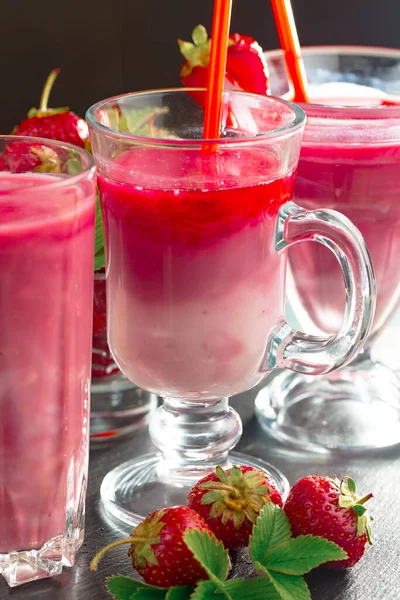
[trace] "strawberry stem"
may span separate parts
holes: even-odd
[[[121,545],[130,544],[140,542],[148,542],[147,538],[134,537],[130,537],[125,539],[114,542],[104,547],[98,552],[96,554],[92,560],[90,564],[90,569],[92,572],[96,571],[99,562],[104,555],[108,550],[112,549]]]
[[[372,493],[369,493],[369,494],[365,496],[359,500],[357,500],[357,504],[359,505],[363,505],[364,504],[369,500],[374,497]]]
[[[222,484],[222,485],[217,482],[214,486],[212,482],[208,483],[207,484],[207,490],[224,490],[230,492],[237,499],[240,495],[239,491],[234,487],[232,486]]]
[[[39,107],[39,112],[46,112],[48,108],[48,102],[51,90],[56,79],[58,75],[61,70],[60,68],[56,68],[51,71],[46,81],[41,95]]]

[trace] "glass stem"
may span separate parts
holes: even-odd
[[[242,426],[240,418],[236,411],[228,405],[228,398],[204,402],[194,402],[189,400],[168,398],[156,412],[150,423],[150,436],[163,455],[159,468],[159,479],[176,482],[191,480],[195,481],[219,465],[225,468],[229,467],[228,452],[237,444],[242,432]]]

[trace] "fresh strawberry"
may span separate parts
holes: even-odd
[[[104,548],[95,556],[91,564],[91,571],[96,570],[99,561],[107,550],[123,544],[131,544],[128,554],[131,558],[133,566],[142,576],[147,583],[158,586],[165,587],[184,585],[194,585],[199,579],[208,579],[206,574],[184,542],[184,534],[189,530],[195,529],[201,532],[208,532],[211,536],[211,531],[202,517],[190,508],[182,506],[177,506],[159,510],[148,515],[145,520],[136,527],[131,538],[115,542]]]
[[[225,88],[238,88],[246,91],[265,95],[269,93],[268,70],[267,64],[260,45],[251,37],[233,33],[229,38],[227,56]],[[180,71],[181,81],[187,87],[206,87],[211,41],[208,37],[206,29],[200,24],[193,31],[192,35],[193,43],[178,40],[180,50],[185,59]]]
[[[218,539],[222,541],[225,547],[230,549],[248,545],[253,526],[261,509],[267,501],[271,501],[282,508],[282,497],[274,482],[262,472],[250,466],[241,467],[233,467],[225,472],[220,466],[212,473],[201,479],[191,490],[188,497],[188,506],[200,514]]]
[[[56,173],[60,172],[61,164],[60,158],[57,152],[48,146],[41,145],[40,143],[32,145],[33,143],[22,141],[8,144],[3,152],[0,156],[0,171],[7,171],[13,173],[21,173],[34,171],[46,173]]]
[[[284,510],[291,524],[293,536],[310,534],[323,537],[341,546],[348,556],[346,560],[332,562],[325,565],[337,569],[343,569],[355,565],[364,554],[367,542],[371,543],[371,532],[370,523],[371,519],[368,515],[364,505],[373,495],[369,494],[361,499],[357,498],[355,482],[347,476],[341,480],[318,476],[309,476],[301,479],[292,487],[284,506]]]
[[[87,147],[89,143],[88,127],[86,121],[72,112],[66,107],[54,109],[47,108],[50,92],[60,69],[54,69],[50,74],[45,84],[40,101],[39,109],[33,108],[28,112],[28,118],[22,121],[12,132],[15,135],[39,137],[48,139],[52,139],[82,147]]]

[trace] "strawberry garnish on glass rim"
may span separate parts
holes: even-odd
[[[261,47],[253,38],[239,34],[231,34],[228,43],[226,68],[224,89],[237,89],[248,92],[263,95],[269,94],[268,67]],[[181,81],[187,87],[197,87],[206,88],[211,42],[203,25],[198,25],[192,32],[193,43],[179,40],[178,44],[185,61],[180,70]],[[231,97],[228,103],[223,107],[222,122],[222,131],[226,127],[255,135],[259,133],[259,128],[256,123],[252,111],[236,98]],[[189,92],[200,105],[204,105],[205,95],[194,92]]]
[[[264,95],[269,94],[268,67],[261,47],[253,38],[236,33],[230,35],[228,44],[225,80],[226,80],[225,88],[237,88],[245,91]],[[211,41],[208,37],[206,29],[202,25],[198,25],[192,32],[193,43],[178,39],[178,44],[185,61],[180,70],[181,81],[187,87],[206,87]]]

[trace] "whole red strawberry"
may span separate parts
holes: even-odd
[[[7,171],[13,173],[23,173],[33,171],[47,173],[56,173],[60,172],[61,164],[60,157],[56,150],[42,144],[34,144],[21,140],[21,142],[8,143],[4,150],[0,156],[0,171]]]
[[[234,467],[226,471],[219,467],[212,473],[201,479],[191,490],[188,497],[188,506],[200,514],[218,539],[222,541],[225,547],[231,549],[247,545],[259,512],[266,502],[271,501],[282,508],[282,497],[274,482],[262,472],[250,466]]]
[[[238,88],[245,91],[265,95],[269,93],[268,70],[267,64],[261,47],[253,38],[239,34],[232,34],[229,38],[226,69],[225,88]],[[200,24],[192,32],[193,43],[178,40],[180,50],[185,59],[180,71],[181,81],[187,87],[206,87],[207,81],[207,74],[210,55],[210,40],[204,27]]]
[[[79,117],[73,112],[69,111],[68,107],[53,109],[47,107],[51,89],[58,74],[61,69],[54,69],[51,72],[45,84],[40,101],[39,109],[33,108],[28,112],[28,118],[22,121],[12,132],[15,135],[20,135],[38,137],[52,139],[82,147],[87,147],[89,138],[88,127],[85,120]]]
[[[183,538],[186,531],[195,529],[201,532],[208,532],[211,536],[211,531],[202,517],[190,508],[182,506],[177,506],[159,510],[148,515],[145,520],[136,527],[131,538],[115,542],[104,548],[96,555],[91,564],[91,571],[95,570],[100,559],[107,550],[122,544],[131,544],[128,554],[131,558],[133,566],[142,576],[146,583],[162,587],[167,587],[183,585],[194,585],[199,579],[209,579],[205,572],[186,545]]]
[[[370,494],[360,499],[356,496],[356,484],[350,477],[345,477],[341,480],[318,476],[309,476],[301,479],[292,487],[284,506],[284,510],[291,524],[293,536],[310,534],[323,537],[340,545],[349,557],[345,560],[328,563],[324,565],[336,569],[343,569],[355,565],[364,554],[367,542],[371,543],[370,518],[367,513],[364,504],[374,495]]]

